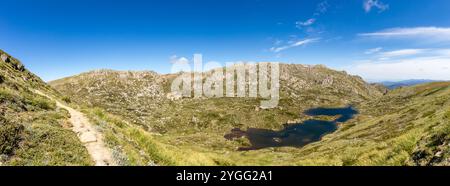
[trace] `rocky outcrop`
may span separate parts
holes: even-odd
[[[333,84],[333,77],[331,76],[329,76],[325,78],[322,82],[322,87],[331,87]]]
[[[1,62],[4,62],[11,65],[12,68],[21,72],[25,71],[25,68],[23,64],[16,59],[13,58],[5,53],[1,51],[0,50],[0,54]]]
[[[1,56],[0,57],[2,62],[7,62],[8,58],[9,57],[5,54],[1,54]]]

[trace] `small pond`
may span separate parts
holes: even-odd
[[[245,147],[241,147],[237,150],[245,151],[246,150],[254,150],[272,147],[282,147],[286,146],[297,147],[302,147],[310,143],[318,141],[325,135],[333,132],[338,129],[338,123],[343,123],[353,118],[358,112],[357,110],[350,106],[343,108],[316,108],[310,109],[304,112],[306,115],[313,116],[339,116],[338,118],[332,121],[310,119],[301,123],[293,124],[285,124],[283,129],[278,131],[256,128],[250,128],[245,131],[238,128],[233,129],[230,133],[224,136],[226,139],[231,140],[238,138],[245,137],[249,140],[251,146]]]

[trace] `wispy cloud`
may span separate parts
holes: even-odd
[[[397,50],[385,52],[380,53],[380,57],[385,58],[400,57],[404,56],[408,56],[420,54],[424,53],[429,50],[427,49],[400,49],[402,50]]]
[[[364,53],[370,55],[368,54],[372,54],[380,52],[383,48],[381,47],[376,47],[378,48],[374,48],[366,50]]]
[[[309,26],[315,23],[316,19],[315,18],[311,18],[305,21],[298,21],[296,22],[296,26],[299,28],[307,26]]]
[[[360,63],[354,64],[345,68],[350,74],[360,75],[367,80],[374,80],[378,81],[391,80],[422,79],[450,80],[450,57],[442,56],[436,57],[421,57],[413,58],[391,61],[368,61]]]
[[[316,9],[313,15],[308,19],[300,21],[295,22],[295,26],[302,31],[305,36],[310,39],[299,40],[295,34],[293,38],[291,35],[287,42],[278,42],[282,40],[275,40],[273,47],[268,50],[272,52],[277,53],[277,57],[279,57],[282,55],[279,52],[292,48],[306,45],[310,43],[316,42],[320,40],[320,35],[324,32],[320,26],[316,24],[317,21],[321,15],[326,13],[330,6],[328,0],[324,0],[316,5]]]
[[[389,7],[389,5],[382,2],[378,0],[364,0],[363,7],[366,13],[370,12],[373,8],[375,8],[379,9],[379,12],[382,12],[388,9]]]
[[[419,79],[450,80],[450,49],[442,48],[437,48],[433,49],[405,49],[383,52],[379,52],[375,54],[376,59],[369,59],[356,62],[350,66],[343,68],[349,72],[349,73],[359,75],[363,77],[367,80],[394,80]]]
[[[423,41],[429,41],[427,42],[434,41],[432,42],[445,41],[450,41],[450,28],[448,27],[415,27],[411,28],[392,28],[370,33],[365,33],[357,34],[362,37],[381,38],[391,38],[396,39],[394,38],[405,39],[419,39]]]
[[[317,4],[316,9],[312,17],[308,19],[305,21],[298,21],[295,23],[297,28],[301,29],[306,28],[305,30],[308,32],[309,31],[314,30],[311,26],[315,23],[320,15],[325,14],[328,10],[330,6],[327,0],[324,1],[320,2],[321,3]]]
[[[270,48],[270,51],[273,52],[277,53],[288,49],[300,46],[302,46],[306,45],[310,43],[316,42],[320,40],[320,38],[309,38],[311,39],[307,39],[296,41],[291,44],[278,47],[274,47]]]

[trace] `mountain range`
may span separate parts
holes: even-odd
[[[393,81],[385,81],[380,83],[389,89],[393,89],[401,87],[406,87],[421,84],[435,82],[439,82],[439,80],[435,80],[419,79],[409,79],[411,80]]]
[[[77,119],[86,120],[99,135],[92,142],[102,141],[110,153],[115,165],[450,165],[450,82],[431,82],[391,90],[380,84],[369,84],[359,77],[319,65],[280,64],[280,101],[277,107],[268,109],[259,107],[261,98],[191,98],[183,97],[174,99],[170,93],[170,84],[179,74],[160,74],[150,71],[129,71],[97,70],[45,83],[39,77],[28,71],[20,61],[0,50],[1,59],[0,64],[0,164],[6,165],[96,165],[95,150],[89,149],[84,134],[74,130]],[[269,142],[277,144],[285,144],[283,140],[291,140],[295,130],[304,129],[293,127],[313,121],[321,121],[326,124],[338,120],[336,114],[325,113],[318,116],[310,115],[307,111],[316,108],[328,108],[328,113],[340,108],[352,108],[358,111],[347,121],[338,123],[335,131],[321,135],[319,140],[307,141],[301,146],[272,146],[255,150],[238,150],[252,145],[256,140],[266,140],[266,136],[253,138],[248,132],[257,131],[269,134]],[[232,132],[242,131],[242,136],[231,140],[224,138]],[[317,128],[310,128],[304,135],[316,132]],[[74,110],[83,114],[74,118]]]

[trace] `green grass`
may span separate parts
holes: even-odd
[[[108,114],[97,108],[98,109],[83,109],[84,113],[95,123],[101,128],[105,135],[105,140],[111,149],[115,150],[116,159],[121,160],[118,164],[125,165],[151,165],[155,164],[160,165],[214,165],[217,163],[208,154],[196,152],[189,149],[179,149],[178,147],[161,143],[155,139],[155,136],[136,126],[131,126],[118,117]]]
[[[19,148],[14,152],[14,156],[8,162],[9,165],[56,165],[60,166],[64,165],[66,166],[75,165],[91,165],[93,164],[87,151],[81,143],[76,135],[71,131],[62,127],[60,119],[57,117],[64,118],[67,116],[62,116],[61,113],[47,113],[36,116],[35,121],[29,126],[27,126],[22,137],[22,141]]]
[[[0,154],[10,154],[15,150],[13,149],[17,148],[21,139],[21,135],[24,129],[24,126],[19,124],[13,123],[11,123],[5,119],[1,116],[0,117]]]
[[[8,165],[91,165],[93,164],[86,150],[79,140],[76,134],[72,132],[69,128],[64,128],[69,117],[67,110],[57,109],[54,102],[42,97],[23,92],[17,92],[7,89],[0,89],[0,98],[2,107],[7,110],[1,118],[0,127],[0,155],[3,155],[0,161]]]
[[[28,165],[32,166],[45,165],[92,165],[93,163],[84,147],[79,140],[76,134],[67,128],[69,116],[67,111],[57,108],[55,102],[32,92],[32,89],[38,89],[53,95],[58,94],[36,76],[27,71],[20,62],[11,57],[8,63],[0,62],[0,158],[0,165]]]
[[[199,105],[185,106],[192,109],[186,111],[196,115],[200,123],[191,123],[191,130],[180,124],[177,132],[172,131],[164,134],[152,133],[122,118],[105,112],[100,109],[86,109],[85,111],[106,133],[107,141],[111,148],[120,150],[127,161],[123,164],[132,165],[146,165],[150,164],[167,165],[344,165],[348,166],[371,165],[416,165],[419,160],[413,160],[413,156],[422,148],[431,149],[445,142],[440,141],[434,144],[430,141],[435,138],[444,139],[441,135],[449,136],[450,132],[448,120],[450,107],[449,99],[450,93],[450,88],[442,88],[437,93],[432,89],[417,88],[424,92],[412,96],[398,92],[390,94],[391,98],[384,98],[359,107],[361,114],[347,123],[336,132],[325,136],[322,141],[310,144],[302,148],[282,147],[243,152],[236,151],[237,148],[247,143],[246,139],[231,141],[224,140],[222,135],[229,131],[219,126],[228,126],[241,122],[246,117],[257,117],[235,114],[230,114],[217,108],[214,112],[195,112]],[[394,108],[388,114],[382,105],[388,105],[397,102],[408,103]],[[259,116],[273,122],[275,115],[271,112],[262,111]],[[245,108],[245,103],[241,106],[233,105],[238,103],[231,102],[231,106],[227,108],[232,112],[233,107]],[[206,127],[200,122],[207,122],[215,123]],[[373,109],[372,104],[377,104],[380,110]],[[219,104],[226,103],[230,106],[230,101],[225,101]],[[431,150],[430,154],[435,154],[437,150]],[[433,95],[427,94],[434,91]],[[205,100],[207,103],[212,100]]]
[[[448,82],[433,83],[411,87],[396,89],[383,96],[383,88],[368,86],[361,78],[334,71],[321,67],[303,67],[299,65],[283,65],[284,72],[281,81],[280,103],[278,108],[267,110],[258,109],[261,99],[243,98],[186,99],[174,101],[164,99],[174,75],[156,75],[151,73],[104,71],[85,73],[77,76],[56,81],[51,84],[85,109],[85,113],[104,131],[106,140],[116,156],[125,165],[146,165],[150,164],[167,165],[345,165],[349,166],[370,165],[414,165],[426,163],[442,164],[446,161],[436,161],[435,154],[446,149],[440,149],[446,141],[439,133],[443,130],[442,126],[448,125],[450,105],[449,101],[450,93]],[[311,119],[301,112],[313,107],[341,107],[349,104],[353,105],[361,112],[357,117],[344,124],[334,133],[325,136],[321,141],[310,144],[302,148],[282,147],[243,152],[236,150],[250,142],[244,138],[232,141],[225,140],[223,136],[236,127],[244,129],[248,128],[281,129],[287,121]],[[321,87],[323,78],[333,77],[333,87]],[[420,151],[427,151],[428,156],[420,157],[415,155]],[[150,95],[142,96],[148,88],[153,88]],[[150,78],[135,78],[145,75]],[[86,90],[95,91],[94,95]],[[97,107],[100,109],[86,109]]]

